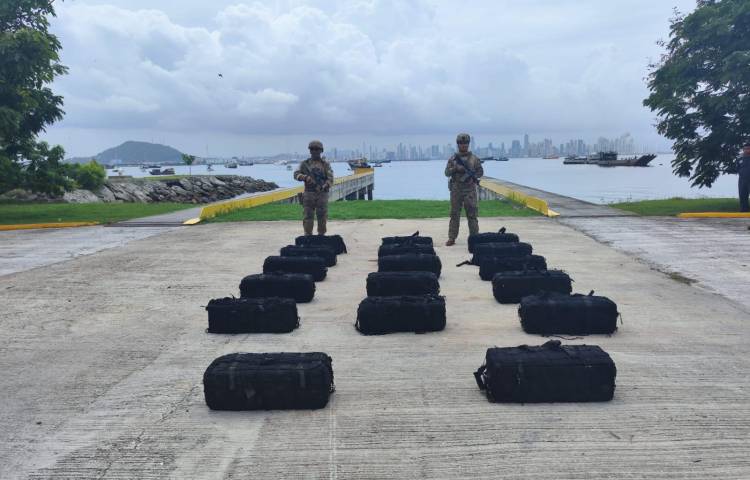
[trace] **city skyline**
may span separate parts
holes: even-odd
[[[534,142],[529,134],[524,134],[523,141],[514,138],[506,149],[506,142],[501,141],[499,145],[490,142],[483,146],[478,145],[476,137],[472,136],[470,148],[473,153],[480,157],[536,158],[545,156],[586,155],[602,151],[616,151],[620,154],[629,155],[640,153],[647,153],[645,147],[637,145],[634,139],[628,132],[614,139],[599,137],[595,143],[588,143],[580,138],[557,144],[551,139],[545,138],[538,142]],[[328,157],[333,160],[346,160],[365,157],[371,160],[389,160],[396,161],[411,160],[442,159],[447,158],[455,153],[456,149],[454,144],[448,143],[442,145],[434,144],[427,146],[400,143],[391,149],[367,144],[363,142],[362,149],[341,149],[335,146],[328,149]]]
[[[507,143],[503,141],[489,141],[480,145],[475,136],[471,136],[470,150],[479,157],[538,158],[549,156],[581,156],[603,151],[615,151],[623,155],[629,155],[645,153],[661,153],[661,151],[649,148],[636,142],[632,135],[626,133],[614,138],[599,136],[595,142],[587,143],[583,138],[571,139],[564,143],[555,143],[552,139],[544,138],[540,141],[535,141],[532,135],[524,134],[523,139],[514,139]],[[361,148],[343,148],[333,144],[325,144],[324,156],[331,161],[344,161],[363,158],[373,161],[439,160],[448,158],[456,152],[455,143],[434,144],[414,144],[407,142],[400,142],[394,145],[382,146],[362,141]],[[263,155],[254,155],[240,152],[232,155],[196,155],[200,161],[219,161],[233,159],[261,160],[266,159],[281,159],[300,160],[308,157],[307,149],[301,148],[293,151],[281,151]],[[82,160],[88,157],[95,158],[97,154],[74,157],[68,155],[68,159]],[[150,143],[177,147],[166,143],[157,142],[151,139]]]

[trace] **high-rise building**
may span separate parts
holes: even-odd
[[[520,157],[522,152],[522,149],[521,144],[519,140],[513,140],[511,145],[510,152],[509,152],[511,157]]]
[[[523,153],[526,156],[530,156],[530,151],[529,136],[528,134],[524,134]]]

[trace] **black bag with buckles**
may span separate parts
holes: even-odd
[[[280,256],[285,257],[304,257],[313,256],[322,258],[326,267],[331,267],[336,265],[337,261],[337,257],[333,248],[326,246],[304,246],[288,245],[280,249]]]
[[[391,255],[414,254],[421,254],[434,255],[436,254],[433,246],[425,244],[410,244],[391,244],[381,245],[378,250],[378,257],[381,257]]]
[[[426,271],[434,273],[439,279],[442,265],[439,257],[435,255],[423,254],[404,254],[402,255],[392,255],[379,257],[378,262],[378,272],[399,271]]]
[[[526,346],[487,349],[485,363],[474,374],[479,388],[484,391],[491,402],[508,403],[574,402],[598,402],[612,400],[615,388],[616,367],[610,356],[598,346],[578,345],[562,346],[559,340],[552,340],[541,346]]]
[[[206,307],[208,314],[208,333],[214,333],[235,334],[240,333],[288,333],[299,327],[299,320],[296,303],[292,298],[269,297],[265,298],[241,298],[227,297],[218,299],[211,299]]]
[[[301,273],[311,275],[315,281],[320,281],[324,280],[327,274],[327,269],[323,258],[319,257],[292,257],[270,256],[265,259],[263,267],[263,273]]]
[[[514,271],[502,272],[495,274],[492,280],[493,290],[493,295],[499,303],[519,303],[523,297],[543,292],[543,291],[570,294],[572,290],[572,281],[568,274],[560,270],[546,270],[542,271],[528,270],[526,271]]]
[[[333,248],[336,255],[347,253],[347,249],[343,239],[340,235],[307,235],[303,236],[300,236],[295,239],[295,245],[300,246],[327,246]]]
[[[546,335],[557,334],[582,335],[597,334],[613,334],[617,328],[617,320],[619,315],[616,303],[606,297],[600,296],[594,296],[593,291],[588,295],[576,294],[570,295],[548,292],[524,297],[521,301],[518,311],[522,327],[526,333]]]
[[[476,265],[480,265],[483,257],[522,257],[532,255],[533,249],[530,244],[522,242],[517,242],[515,243],[484,243],[476,244],[474,247],[472,264]]]
[[[399,296],[408,295],[439,294],[440,288],[438,278],[433,272],[419,271],[407,271],[403,272],[375,272],[368,274],[366,282],[367,296]]]
[[[373,296],[365,298],[358,306],[356,327],[359,332],[366,335],[376,335],[399,332],[410,332],[421,333],[444,330],[446,323],[446,313],[445,298],[438,295],[417,295],[413,296]]]
[[[240,292],[242,297],[247,298],[275,297],[292,298],[298,303],[306,303],[313,300],[316,288],[314,280],[312,276],[308,274],[300,274],[290,273],[288,274],[255,274],[244,277],[240,284]]]
[[[209,366],[203,376],[205,403],[213,410],[231,410],[320,409],[327,405],[330,394],[335,390],[332,365],[332,359],[324,353],[315,352],[311,353],[234,353],[217,358]]]
[[[418,231],[410,236],[401,236],[383,237],[381,241],[381,245],[400,244],[417,244],[433,246],[433,241],[432,237],[420,236]]]
[[[481,262],[479,265],[479,275],[482,280],[491,281],[495,274],[500,272],[526,270],[547,270],[547,265],[545,257],[537,255],[529,255],[521,257],[481,257]]]
[[[473,254],[475,246],[479,244],[490,243],[518,243],[519,239],[518,235],[511,233],[506,233],[505,226],[497,232],[483,233],[469,235],[468,240],[468,251]]]

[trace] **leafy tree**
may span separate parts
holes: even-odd
[[[107,176],[105,168],[93,158],[88,164],[72,164],[66,165],[68,176],[75,182],[75,186],[92,191],[97,191],[103,186]]]
[[[693,186],[711,186],[721,173],[731,173],[742,142],[750,133],[750,3],[746,0],[698,0],[696,10],[688,15],[677,14],[671,21],[669,41],[658,42],[667,50],[657,64],[652,65],[648,80],[650,96],[644,100],[644,105],[657,112],[659,119],[657,126],[658,132],[672,140],[676,157],[672,164],[674,173],[682,177],[689,177]]]
[[[62,97],[55,95],[46,85],[50,84],[56,76],[66,73],[67,68],[60,64],[58,52],[62,48],[55,35],[49,33],[49,16],[55,15],[51,0],[0,0],[0,170],[4,177],[0,184],[0,188],[20,186],[47,193],[60,194],[71,182],[65,177],[61,163],[64,156],[64,150],[58,146],[51,148],[45,143],[37,141],[37,136],[49,125],[63,117]]]
[[[194,163],[196,159],[195,155],[182,154],[182,160],[185,164],[189,166],[189,175],[191,175],[191,167]]]

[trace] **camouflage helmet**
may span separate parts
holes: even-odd
[[[465,133],[460,133],[459,135],[458,133],[456,140],[457,144],[469,144],[471,140],[471,138],[469,134]]]
[[[323,148],[323,143],[318,140],[311,140],[308,145],[308,149],[320,149],[322,152]]]

